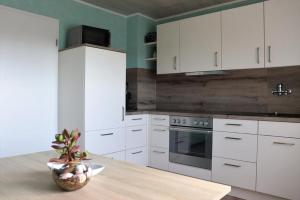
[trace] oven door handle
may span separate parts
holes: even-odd
[[[214,132],[211,130],[196,129],[194,128],[185,128],[179,127],[181,128],[177,127],[170,127],[170,131],[174,131],[189,132],[197,133],[206,134],[211,134]]]

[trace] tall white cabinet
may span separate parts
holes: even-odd
[[[226,10],[222,12],[222,70],[233,69],[256,68],[264,68],[264,24],[263,7],[263,3],[257,3],[250,5],[241,7],[233,9]]]
[[[4,157],[49,150],[54,135],[57,131],[57,81],[58,59],[58,49],[57,44],[59,24],[58,20],[2,6],[0,6],[0,91],[1,95],[0,100],[0,157]]]
[[[266,67],[270,67],[291,66],[300,64],[300,42],[299,38],[300,32],[300,1],[298,0],[270,0],[265,2],[265,48]]]
[[[108,154],[124,150],[125,146],[125,95],[126,73],[126,53],[85,46],[71,49],[60,52],[59,61],[59,131],[65,128],[72,129],[78,128],[84,135],[83,139],[85,149],[93,153],[102,154]]]

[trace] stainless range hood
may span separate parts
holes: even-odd
[[[214,75],[224,75],[229,73],[221,70],[217,70],[215,71],[207,71],[191,72],[185,73],[186,76],[199,76]]]

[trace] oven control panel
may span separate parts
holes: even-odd
[[[210,117],[193,117],[175,116],[170,116],[170,126],[181,126],[188,127],[205,128],[212,128],[213,124],[212,122],[212,118]]]

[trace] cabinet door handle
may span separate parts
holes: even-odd
[[[296,144],[292,143],[278,142],[273,142],[273,144],[280,145],[294,146]]]
[[[228,123],[227,123],[224,125],[231,126],[242,126],[242,124]]]
[[[242,166],[233,164],[225,163],[223,164],[226,166],[238,168],[240,168]]]
[[[166,132],[168,130],[160,129],[153,129],[153,131],[162,132]]]
[[[242,140],[242,138],[230,137],[224,137],[225,139],[236,140]]]
[[[136,130],[132,130],[132,132],[140,132],[144,129],[134,129]]]
[[[153,120],[163,121],[167,119],[164,118],[153,118]]]
[[[214,53],[215,57],[215,67],[218,67],[218,52],[216,52]]]
[[[174,56],[173,59],[173,69],[176,70],[177,70],[177,56]]]
[[[256,54],[257,58],[257,64],[261,63],[260,62],[260,47],[257,47],[256,51],[257,55]]]
[[[154,153],[163,154],[167,153],[165,152],[155,150],[153,150]]]
[[[131,119],[134,121],[142,120],[142,118],[133,118],[135,119]]]
[[[101,134],[101,136],[109,136],[115,134],[113,133],[109,133],[105,134]]]
[[[268,46],[268,62],[271,63],[271,46]]]
[[[131,153],[133,155],[142,153],[144,151],[139,151]]]
[[[125,115],[125,108],[126,107],[122,106],[122,121],[124,121]]]

